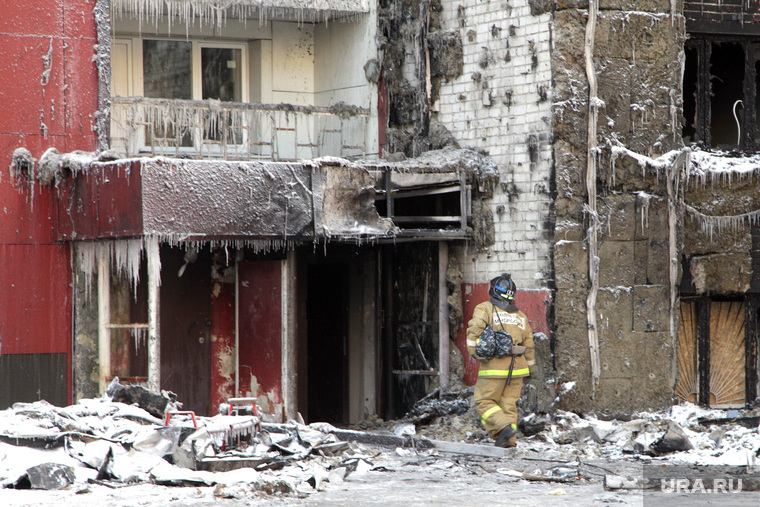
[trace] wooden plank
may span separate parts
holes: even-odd
[[[757,396],[758,370],[758,344],[757,340],[758,324],[757,313],[760,306],[760,297],[752,295],[747,297],[745,304],[745,394],[746,400],[754,400]]]
[[[698,400],[700,405],[707,407],[710,403],[710,348],[709,339],[710,317],[710,301],[706,298],[702,298],[697,303],[697,335],[699,387],[699,393]]]
[[[460,216],[392,216],[393,222],[402,223],[429,222],[443,222],[458,223],[462,220]]]
[[[697,328],[696,303],[682,300],[680,304],[680,326],[678,336],[678,379],[675,391],[676,396],[682,401],[696,403],[699,390],[699,386],[697,370]]]
[[[444,187],[430,188],[411,190],[402,190],[398,189],[392,192],[393,199],[405,198],[453,193],[457,193],[461,191],[461,185],[450,185]],[[380,191],[376,196],[376,200],[386,200],[386,191]]]
[[[710,315],[710,393],[711,397],[710,404],[714,407],[742,407],[745,403],[745,364],[746,358],[744,342],[745,338],[745,318],[744,303],[740,301],[712,301]]]

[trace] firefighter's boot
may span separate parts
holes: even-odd
[[[515,424],[510,424],[501,430],[498,434],[495,441],[495,446],[504,448],[516,446],[516,438],[517,430]]]

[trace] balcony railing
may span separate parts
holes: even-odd
[[[369,109],[339,104],[328,107],[232,103],[209,99],[204,101],[114,97],[111,103],[111,147],[123,156],[161,155],[203,159],[249,160],[258,159],[280,161],[311,159],[323,156],[350,158],[362,157],[375,151],[369,146],[372,137],[369,132]]]

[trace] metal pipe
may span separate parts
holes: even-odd
[[[145,246],[148,268],[147,280],[148,284],[148,383],[149,389],[155,392],[160,392],[161,385],[160,378],[160,363],[161,359],[160,342],[160,295],[159,291],[161,266],[158,239],[154,237],[146,238]]]
[[[448,244],[444,241],[439,242],[438,263],[439,324],[439,381],[441,389],[446,389],[449,383],[450,369],[449,361],[450,347],[449,312],[449,307],[447,299],[448,293],[446,281],[446,271],[448,263]]]
[[[107,256],[108,251],[104,244],[98,244],[97,260],[98,280],[98,344],[99,366],[99,387],[101,394],[104,393],[107,387],[107,378],[110,374],[110,331],[108,328],[110,321],[110,267],[109,260]]]

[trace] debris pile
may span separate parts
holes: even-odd
[[[744,465],[753,466],[760,453],[760,433],[756,423],[760,409],[728,411],[733,417],[726,417],[727,411],[703,409],[688,402],[660,412],[646,412],[634,414],[632,419],[627,421],[604,421],[591,416],[582,417],[573,413],[557,411],[547,425],[546,430],[526,439],[526,442],[540,443],[543,448],[552,448],[562,453],[563,448],[572,453],[578,453],[589,456],[618,459],[628,456],[643,461],[666,458],[674,462],[739,466]]]
[[[180,405],[166,393],[159,395],[141,388],[113,384],[101,399],[85,399],[72,406],[60,408],[43,401],[32,403],[17,403],[11,408],[0,412],[0,488],[57,490],[71,487],[85,490],[94,484],[114,489],[142,483],[172,486],[214,486],[218,497],[230,498],[254,492],[303,496],[322,489],[327,482],[340,483],[350,474],[371,469],[370,455],[364,455],[356,445],[340,440],[330,432],[330,425],[262,424],[258,416],[242,415],[195,416],[192,412],[177,410]]]

